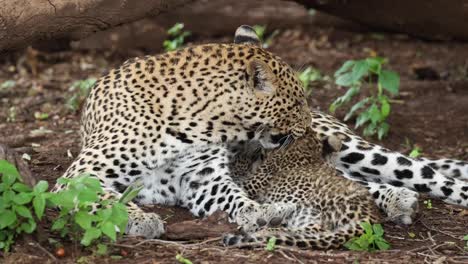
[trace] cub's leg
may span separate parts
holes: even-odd
[[[201,217],[207,216],[213,214],[216,210],[221,210],[228,213],[230,220],[240,225],[245,232],[252,232],[269,223],[273,220],[280,221],[291,214],[295,210],[296,206],[290,203],[283,203],[261,204],[249,198],[246,192],[239,187],[232,179],[229,167],[228,149],[222,145],[199,149],[195,153],[191,153],[180,159],[168,170],[172,173],[166,177],[170,178],[174,175],[182,175],[178,180],[180,183],[180,190],[175,190],[178,199],[177,204],[187,208],[196,216]]]
[[[100,182],[105,193],[100,198],[105,199],[114,198],[119,199],[124,190],[139,177],[132,176],[131,170],[125,170],[131,167],[135,169],[143,170],[142,166],[132,166],[133,162],[129,162],[128,166],[116,166],[115,159],[106,159],[101,152],[91,149],[83,149],[76,159],[65,173],[64,177],[69,178],[78,176],[88,172],[92,177],[96,177]],[[133,202],[128,202],[127,207],[129,218],[125,234],[133,236],[142,236],[146,238],[152,238],[161,236],[164,232],[164,225],[162,220],[156,213],[146,213]],[[66,187],[57,183],[52,191],[58,191]],[[149,175],[150,171],[140,171],[140,173]],[[121,173],[125,172],[125,175],[118,174],[119,170]],[[94,162],[88,158],[93,157]]]
[[[334,163],[337,169],[345,172],[354,179],[370,182],[387,183],[397,187],[405,187],[418,192],[427,194],[433,197],[441,199],[448,203],[468,207],[468,183],[460,180],[449,177],[435,170],[425,162],[410,158],[377,145],[368,142],[357,136],[345,125],[332,116],[316,111],[311,111],[312,119],[311,127],[316,134],[321,138],[333,135],[340,137],[343,141],[341,150],[337,154]]]

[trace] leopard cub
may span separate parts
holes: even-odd
[[[234,180],[247,192],[250,197],[260,202],[267,203],[278,202],[295,204],[297,209],[282,219],[272,220],[268,223],[263,223],[263,228],[254,232],[237,235],[230,234],[225,236],[224,241],[225,245],[234,245],[249,242],[263,242],[274,236],[278,245],[297,246],[303,248],[313,248],[324,249],[341,247],[350,238],[360,235],[363,231],[359,223],[364,222],[378,222],[380,218],[379,212],[372,197],[366,188],[358,183],[344,178],[330,165],[336,157],[336,153],[341,149],[341,140],[334,136],[327,137],[321,142],[312,131],[308,131],[306,135],[285,148],[265,153],[258,145],[252,144],[248,145],[233,158],[231,164],[231,170],[236,172]]]

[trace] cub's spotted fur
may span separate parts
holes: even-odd
[[[209,44],[186,48],[155,56],[149,56],[128,61],[98,80],[88,96],[82,116],[81,131],[82,147],[78,156],[66,172],[64,177],[74,177],[83,173],[89,173],[99,179],[106,191],[118,197],[131,183],[140,182],[144,187],[134,201],[140,204],[166,204],[186,207],[196,216],[206,216],[218,210],[228,212],[231,220],[237,223],[247,230],[255,230],[257,221],[268,221],[272,218],[281,217],[293,209],[284,204],[262,205],[248,198],[244,191],[233,182],[227,165],[229,148],[248,140],[256,139],[266,148],[274,148],[283,144],[285,140],[302,136],[311,120],[301,83],[292,69],[278,57],[260,48],[258,40],[250,27],[242,26],[236,31],[235,44]],[[132,202],[129,206],[129,222],[126,233],[156,238],[164,232],[163,223],[158,215],[144,212]],[[64,187],[56,185],[56,190]]]
[[[334,168],[327,163],[324,157],[331,159],[341,147],[341,143],[339,139],[333,136],[326,138],[323,142],[319,141],[313,132],[309,131],[306,136],[298,140],[286,149],[273,151],[262,156],[258,150],[251,150],[252,146],[248,146],[246,151],[240,153],[231,165],[234,171],[240,171],[239,166],[245,169],[253,170],[252,174],[247,172],[234,178],[250,196],[260,202],[272,203],[279,202],[296,204],[297,209],[281,221],[276,219],[276,223],[269,223],[270,227],[245,235],[227,235],[224,240],[225,244],[230,245],[246,242],[259,242],[264,241],[273,236],[277,238],[276,243],[305,248],[318,248],[322,249],[337,248],[341,246],[352,237],[360,235],[363,231],[359,224],[363,222],[378,222],[380,216],[377,208],[371,196],[365,188],[359,184],[339,176]],[[256,169],[258,159],[265,159]],[[279,224],[283,226],[274,228],[270,226]]]

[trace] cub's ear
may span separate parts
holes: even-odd
[[[248,67],[249,81],[251,88],[252,86],[254,91],[258,96],[259,94],[268,95],[272,94],[276,91],[275,86],[276,78],[271,69],[265,62],[255,59],[250,61]]]
[[[251,44],[259,46],[261,45],[260,39],[258,37],[255,31],[252,27],[245,25],[241,25],[243,26],[238,27],[235,33],[234,39],[234,43],[239,44]]]
[[[337,152],[341,150],[342,146],[342,140],[336,136],[332,135],[327,137],[322,141],[323,146],[322,149],[322,156],[325,158],[329,157],[332,154]]]

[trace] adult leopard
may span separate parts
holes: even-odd
[[[87,172],[98,178],[107,193],[104,197],[118,196],[131,184],[137,181],[143,184],[143,188],[135,199],[136,204],[159,204],[176,205],[188,208],[195,216],[202,217],[219,210],[229,213],[230,220],[237,223],[246,230],[255,230],[257,223],[283,217],[295,209],[287,204],[262,205],[252,200],[233,182],[227,165],[229,149],[248,140],[257,139],[266,149],[279,147],[291,138],[300,138],[310,124],[311,119],[301,83],[292,69],[278,57],[256,45],[260,41],[251,27],[241,25],[236,32],[234,44],[209,44],[186,48],[163,54],[130,60],[98,80],[88,96],[82,115],[81,128],[82,147],[80,153],[65,173],[64,177],[73,177]],[[127,234],[144,236],[148,238],[160,236],[164,231],[163,221],[155,213],[145,213],[134,203],[130,203]],[[57,185],[55,190],[67,187]]]

